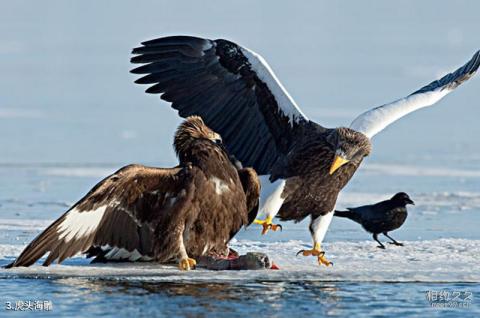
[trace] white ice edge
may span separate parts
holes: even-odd
[[[299,249],[310,247],[308,242],[294,241],[271,243],[243,240],[234,240],[231,246],[242,254],[251,251],[268,253],[281,270],[235,271],[210,271],[202,269],[186,272],[179,271],[175,266],[161,265],[152,263],[132,264],[124,263],[102,264],[90,264],[84,258],[76,257],[69,261],[67,265],[54,265],[46,268],[38,264],[28,268],[0,269],[0,277],[11,278],[19,277],[52,278],[68,277],[109,278],[125,280],[137,280],[179,282],[206,282],[283,281],[333,281],[356,282],[480,282],[479,260],[480,250],[480,240],[452,239],[440,239],[424,241],[406,241],[404,247],[388,246],[386,250],[379,250],[372,241],[350,242],[331,242],[323,245],[327,256],[335,265],[329,268],[317,266],[315,257],[294,256]],[[23,246],[17,245],[0,245],[0,257],[4,265],[20,252]]]

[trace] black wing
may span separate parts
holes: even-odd
[[[277,160],[287,154],[294,138],[296,130],[308,121],[278,80],[262,57],[251,51],[227,40],[211,40],[187,36],[173,36],[143,42],[141,47],[133,49],[132,63],[146,64],[130,71],[134,74],[147,74],[135,81],[139,84],[154,84],[146,90],[147,93],[160,94],[162,99],[172,103],[172,107],[178,110],[180,116],[185,117],[192,115],[200,115],[207,125],[221,134],[229,152],[235,155],[247,166],[254,167],[259,174],[268,174]]]
[[[48,252],[50,252],[44,263],[45,267],[58,259],[58,263],[76,254],[103,248],[108,249],[107,258],[114,260],[128,259],[133,261],[152,257],[154,224],[158,219],[158,213],[164,206],[172,206],[170,199],[181,189],[182,176],[183,172],[180,168],[166,169],[149,168],[136,165],[132,165],[123,168],[100,182],[82,199],[52,224],[29,244],[15,261],[6,267],[23,266],[30,266]]]

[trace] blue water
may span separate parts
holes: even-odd
[[[173,132],[180,119],[158,96],[146,96],[128,72],[130,52],[140,41],[169,34],[185,34],[232,39],[262,54],[307,116],[326,126],[348,125],[358,113],[406,95],[466,62],[478,48],[479,3],[460,1],[439,4],[435,1],[372,2],[368,1],[336,3],[321,1],[288,2],[246,0],[239,3],[216,1],[175,3],[171,1],[113,2],[18,1],[2,4],[0,19],[0,266],[9,262],[39,231],[85,194],[103,176],[130,162],[171,167],[176,161],[171,145]],[[479,258],[468,251],[480,246],[480,173],[479,81],[477,76],[435,106],[408,116],[375,137],[373,152],[346,188],[337,205],[341,208],[383,200],[401,190],[409,193],[416,203],[403,227],[390,234],[406,244],[405,248],[377,250],[366,232],[347,220],[334,220],[325,239],[336,269],[329,271],[309,261],[295,261],[303,267],[294,272],[297,263],[287,263],[296,251],[291,248],[309,245],[310,239],[306,224],[284,223],[285,231],[262,237],[256,227],[239,233],[236,244],[259,249],[268,245],[271,258],[278,256],[285,275],[218,274],[219,279],[209,281],[206,273],[181,279],[175,276],[144,277],[69,275],[77,270],[89,274],[88,265],[75,269],[79,259],[74,259],[72,272],[31,274],[0,272],[0,316],[21,316],[33,313],[7,312],[2,307],[7,301],[52,300],[53,312],[35,312],[34,316],[172,316],[199,317],[264,315],[281,317],[305,315],[324,316],[418,316],[467,317],[480,316]],[[474,294],[469,308],[432,309],[424,294],[428,291],[468,291]]]
[[[469,308],[436,309],[430,307],[426,295],[426,291],[456,290],[461,291],[468,290],[478,295],[480,288],[477,284],[456,283],[452,284],[399,283],[303,282],[250,282],[241,284],[229,283],[152,283],[141,281],[125,281],[66,278],[47,281],[27,279],[15,279],[17,288],[12,290],[8,281],[0,279],[0,288],[11,290],[3,296],[8,300],[25,299],[51,299],[53,303],[53,311],[56,316],[69,317],[81,316],[84,312],[91,316],[149,316],[224,317],[266,316],[271,317],[297,317],[303,315],[345,317],[378,317],[399,314],[403,317],[413,316],[444,317],[466,316],[471,317],[480,314],[479,306],[474,304]],[[49,316],[52,312],[36,312],[35,316]]]

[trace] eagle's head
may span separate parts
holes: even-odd
[[[330,167],[329,174],[333,174],[336,170],[346,163],[351,162],[359,164],[364,157],[369,155],[371,151],[371,144],[369,138],[364,134],[351,129],[350,128],[340,127],[332,131],[326,139],[336,153]]]
[[[174,147],[177,154],[179,156],[187,151],[192,145],[196,141],[201,139],[208,140],[218,145],[222,146],[222,140],[220,135],[212,130],[207,126],[206,126],[201,117],[197,116],[189,116],[178,127],[174,137]]]

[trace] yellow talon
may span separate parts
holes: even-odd
[[[320,255],[319,257],[318,255],[318,261],[319,265],[323,265],[322,264],[328,267],[329,266],[333,266],[333,263],[332,262],[327,260],[324,255]]]
[[[255,224],[259,224],[262,225],[263,229],[262,231],[262,235],[265,235],[270,229],[273,231],[282,230],[282,226],[279,224],[273,224],[272,221],[272,217],[270,216],[266,216],[268,217],[264,220],[260,220],[256,219],[254,221]]]
[[[197,264],[195,259],[189,258],[185,258],[181,260],[180,259],[179,265],[179,269],[182,270],[188,270],[195,269],[196,265]]]
[[[324,257],[325,252],[321,250],[321,247],[320,243],[315,243],[315,245],[313,249],[309,250],[301,250],[297,253],[297,257],[300,253],[304,256],[317,256],[319,265],[324,265],[328,267],[329,266],[333,265],[333,263],[327,260],[325,256]]]

